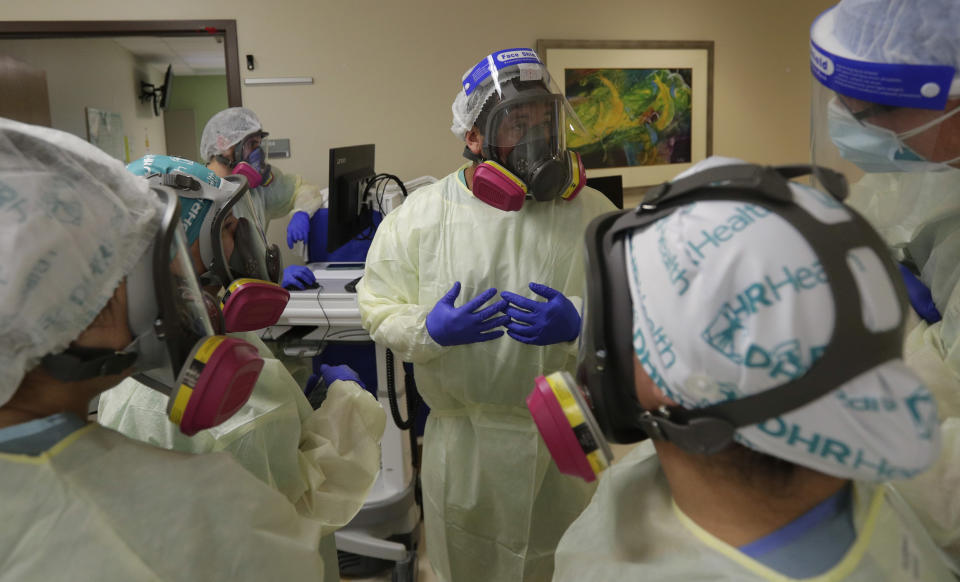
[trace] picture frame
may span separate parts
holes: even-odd
[[[580,152],[589,177],[622,175],[624,189],[647,187],[667,181],[712,153],[713,125],[713,83],[714,41],[617,41],[541,39],[537,41],[536,50],[558,88],[564,93],[588,133],[585,137],[568,134],[568,148]]]

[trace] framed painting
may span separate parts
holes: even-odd
[[[622,175],[624,188],[648,186],[669,180],[712,153],[713,57],[714,45],[713,41],[609,41],[537,40],[537,51],[557,86],[563,91],[586,132],[568,134],[568,147],[580,153],[590,177]]]

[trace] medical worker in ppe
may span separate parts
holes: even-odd
[[[133,439],[176,451],[195,453],[226,451],[257,478],[283,493],[302,515],[323,524],[322,551],[326,580],[338,580],[338,564],[333,530],[345,525],[359,511],[378,474],[380,463],[380,442],[385,426],[385,413],[377,400],[359,384],[359,377],[347,367],[324,367],[323,374],[329,392],[318,410],[313,410],[299,385],[252,330],[274,324],[282,310],[257,310],[259,304],[269,304],[275,293],[289,294],[268,280],[280,272],[268,266],[275,252],[268,248],[251,203],[248,188],[218,177],[204,166],[183,159],[164,156],[148,156],[129,165],[128,170],[179,197],[188,244],[204,258],[214,248],[213,257],[194,261],[203,281],[209,279],[232,290],[223,306],[227,331],[246,330],[228,335],[255,345],[265,364],[248,402],[232,418],[215,427],[187,436],[169,421],[164,397],[136,379],[127,379],[101,396],[97,421]],[[242,295],[253,291],[249,302]]]
[[[326,195],[318,187],[304,182],[300,176],[285,174],[268,163],[262,139],[269,134],[263,130],[258,117],[252,110],[241,107],[232,107],[216,113],[206,124],[201,136],[200,153],[204,163],[220,177],[236,174],[245,176],[254,194],[252,200],[265,230],[270,220],[284,217],[293,212],[287,227],[287,244],[290,249],[298,241],[308,244],[310,217],[320,208],[326,205]],[[315,277],[310,269],[302,265],[289,265],[283,271],[282,286],[288,289],[306,289],[316,284]]]
[[[228,455],[181,455],[140,443],[86,420],[88,401],[132,373],[153,378],[181,430],[193,432],[219,424],[243,406],[264,364],[254,345],[215,333],[210,311],[188,258],[176,198],[127,172],[122,164],[86,142],[62,132],[0,119],[0,233],[8,250],[0,264],[0,491],[5,501],[0,508],[0,580],[319,580],[323,570],[318,548],[323,524],[300,516],[287,498],[260,482]]]
[[[887,240],[904,272],[917,317],[907,332],[906,360],[922,375],[937,396],[943,416],[954,416],[960,409],[960,4],[951,0],[916,2],[904,0],[845,0],[819,17],[811,27],[811,68],[814,77],[813,126],[813,162],[845,171],[851,182],[850,205],[862,213]]]
[[[566,404],[559,417],[536,415],[546,438],[553,434],[551,418],[585,419],[572,443],[575,450],[610,440],[626,443],[649,439],[603,473],[593,501],[565,533],[557,549],[555,581],[608,580],[925,580],[952,580],[952,566],[889,480],[913,477],[931,465],[938,452],[938,415],[932,395],[901,358],[903,330],[909,307],[901,277],[881,238],[862,218],[840,202],[847,191],[842,176],[823,168],[819,175],[829,194],[787,180],[810,173],[811,166],[762,167],[711,157],[645,197],[643,206],[601,217],[587,229],[588,293],[578,380],[557,373],[538,380],[534,396]],[[564,449],[561,442],[551,439],[551,451]]]
[[[446,582],[548,580],[553,570],[553,552],[562,531],[585,506],[594,488],[557,472],[523,403],[531,379],[547,369],[573,369],[580,326],[580,307],[584,283],[581,235],[590,219],[614,207],[601,193],[586,187],[579,156],[565,148],[566,130],[580,125],[533,50],[517,49],[494,52],[465,74],[453,107],[453,132],[467,143],[463,154],[471,161],[436,183],[423,188],[385,218],[375,235],[357,291],[362,321],[372,338],[415,365],[418,388],[431,409],[424,435],[422,478],[427,553],[440,579]]]
[[[960,451],[960,429],[955,422],[960,410],[960,4],[949,0],[910,2],[899,0],[845,0],[819,17],[811,29],[811,67],[814,77],[813,126],[813,158],[816,163],[844,169],[851,178],[850,205],[859,210],[884,237],[906,274],[915,315],[908,328],[905,344],[905,360],[926,382],[936,397],[943,425],[944,452],[935,467],[902,489],[930,530],[955,555],[960,555],[960,502],[955,494],[960,478],[951,457]],[[878,81],[864,86],[855,80],[865,75]]]

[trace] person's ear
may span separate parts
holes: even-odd
[[[188,248],[192,261],[194,269],[198,276],[203,274],[208,270],[206,265],[203,262],[200,247],[199,238],[198,238],[192,242]]]
[[[663,405],[676,407],[677,403],[667,397],[646,371],[635,353],[634,358],[634,366],[635,392],[638,401],[643,408],[647,410],[654,410]]]
[[[483,141],[483,137],[477,127],[473,126],[467,133],[465,137],[466,146],[475,156],[481,156]]]

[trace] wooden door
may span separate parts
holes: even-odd
[[[46,75],[45,71],[7,55],[0,55],[0,116],[19,121],[49,127],[51,126],[51,117]]]
[[[165,137],[167,154],[195,161],[199,161],[196,127],[196,115],[194,109],[186,109],[182,110],[165,110],[164,115]]]

